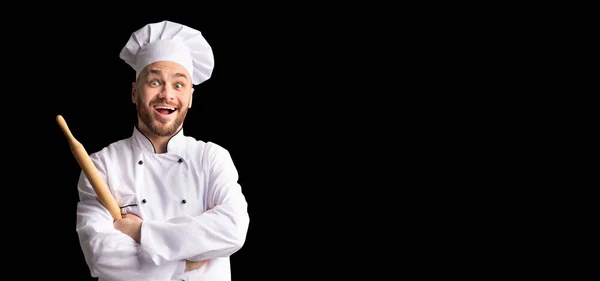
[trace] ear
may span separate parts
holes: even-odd
[[[193,93],[195,89],[196,88],[192,88],[191,91],[189,102],[189,104],[188,108],[191,108],[192,104],[193,97]]]
[[[136,83],[134,82],[132,82],[132,90],[131,95],[132,101],[135,105],[136,101]]]

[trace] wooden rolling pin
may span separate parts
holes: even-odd
[[[68,140],[71,150],[79,165],[95,191],[99,200],[110,213],[114,220],[119,220],[122,218],[120,208],[116,202],[110,191],[105,183],[102,179],[97,169],[84,147],[71,133],[64,119],[61,115],[57,115],[57,122]]]

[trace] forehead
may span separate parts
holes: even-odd
[[[183,77],[189,80],[191,76],[190,75],[186,68],[179,64],[174,62],[168,61],[159,61],[151,64],[145,67],[143,72],[144,76],[151,76],[155,75],[167,77]]]

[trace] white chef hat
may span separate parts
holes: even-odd
[[[211,77],[214,65],[214,57],[211,47],[199,31],[184,25],[168,21],[148,24],[140,29],[132,33],[128,41],[120,53],[120,57],[136,71],[136,81],[144,67],[154,62],[167,60],[175,62],[180,64],[187,69],[192,77],[192,84],[197,85],[207,80]]]

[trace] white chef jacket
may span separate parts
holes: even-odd
[[[99,277],[99,281],[117,280],[138,281],[203,280],[231,280],[229,257],[243,246],[249,225],[246,200],[238,183],[238,173],[228,151],[215,143],[200,141],[184,135],[182,129],[169,140],[166,153],[157,155],[150,140],[134,127],[132,136],[112,144],[89,156],[124,213],[134,213],[142,218],[141,239],[139,244],[130,237],[115,229],[109,212],[102,206],[84,173],[80,176],[78,184],[79,200],[77,207],[76,229],[85,260],[93,277]],[[185,260],[209,260],[202,268],[184,273]]]

